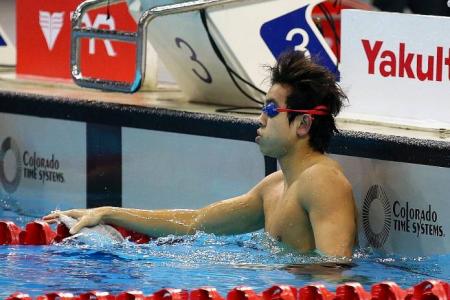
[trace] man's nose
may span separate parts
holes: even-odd
[[[263,112],[262,111],[258,119],[259,121],[259,123],[260,127],[264,127],[266,125],[267,119],[267,115]]]

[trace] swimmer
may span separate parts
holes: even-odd
[[[144,210],[127,208],[103,207],[88,209],[78,209],[51,213],[43,218],[50,223],[57,222],[60,215],[64,214],[78,219],[78,223],[70,229],[70,233],[75,234],[83,228],[103,223],[115,225],[156,237],[164,236],[172,234],[177,235],[193,234],[198,231],[223,235],[241,234],[263,229],[277,240],[302,253],[315,251],[328,256],[351,258],[356,238],[356,210],[351,186],[338,163],[325,154],[332,136],[337,131],[334,118],[338,113],[346,97],[335,81],[333,74],[323,67],[316,64],[301,52],[293,51],[282,54],[271,71],[271,87],[267,94],[259,121],[260,126],[255,140],[263,154],[278,159],[280,170],[266,177],[244,195],[217,202],[198,210]]]

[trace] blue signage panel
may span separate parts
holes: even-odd
[[[3,46],[7,46],[6,42],[5,41],[1,35],[0,36],[0,47]]]
[[[332,57],[327,52],[324,47],[328,47],[327,45],[323,45],[311,27],[306,18],[310,18],[310,10],[308,10],[310,5],[306,5],[306,6],[269,21],[263,24],[260,30],[260,35],[276,59],[282,52],[283,52],[289,49],[294,49],[300,51],[304,51],[313,57],[318,58],[318,62],[325,66],[331,71],[337,75],[337,67]]]

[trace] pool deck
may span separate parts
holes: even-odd
[[[232,113],[219,113],[215,111],[224,106],[188,102],[175,86],[161,86],[156,92],[140,92],[133,94],[106,92],[81,88],[67,81],[39,81],[35,79],[17,79],[13,72],[2,70],[0,74],[0,112],[95,123],[185,133],[253,141],[258,124],[258,110],[248,115]],[[439,166],[450,167],[450,129],[426,128],[361,120],[338,116],[337,122],[340,133],[333,139],[330,149],[331,153]],[[167,124],[176,119],[194,121],[193,126]],[[213,133],[216,129],[222,133]]]

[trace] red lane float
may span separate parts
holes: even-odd
[[[215,288],[209,287],[202,287],[204,288],[199,288],[191,291],[190,294],[190,300],[224,300],[224,299],[218,292]]]
[[[299,299],[306,300],[331,300],[335,299],[335,294],[327,290],[324,285],[320,284],[312,284],[307,286],[306,286],[299,289],[299,293],[298,295]]]
[[[166,288],[167,289],[162,289],[152,295],[152,299],[155,300],[188,300],[189,296],[189,294],[187,290],[182,289]]]
[[[77,299],[82,300],[91,300],[95,299],[102,300],[113,300],[117,298],[113,295],[107,292],[97,291],[91,291],[80,295]]]
[[[361,284],[353,282],[349,283],[345,283],[337,286],[336,293],[329,291],[322,285],[318,284],[313,284],[296,289],[295,287],[284,285],[275,285],[259,294],[255,292],[252,288],[244,286],[237,287],[231,290],[227,295],[226,300],[343,300],[450,300],[450,288],[448,283],[440,280],[426,280],[406,290],[400,288],[396,283],[387,281],[379,283],[373,285],[370,292],[365,291]],[[92,291],[75,296],[71,293],[57,292],[49,293],[34,299],[39,300],[92,300],[96,299],[101,300],[208,300],[225,300],[214,287],[202,287],[188,292],[187,290],[166,288],[158,291],[148,296],[144,295],[143,291],[135,290],[127,291],[120,293],[116,296],[106,292],[96,291]],[[33,300],[28,294],[17,292],[11,295],[5,300]]]
[[[335,300],[371,300],[371,294],[365,291],[361,284],[356,282],[349,282],[351,283],[346,283],[342,285],[339,285],[336,289],[336,293]]]
[[[51,228],[46,222],[42,221],[34,221],[27,224],[24,231],[19,234],[20,244],[23,245],[48,245],[52,243],[57,234]]]
[[[407,291],[403,290],[394,282],[385,281],[374,285],[372,286],[371,291],[372,300],[382,300],[386,299],[393,300],[404,300],[407,295]]]
[[[263,298],[255,292],[252,288],[244,286],[239,286],[241,287],[236,287],[229,292],[227,296],[227,300],[260,300]]]
[[[78,299],[80,298],[76,296],[71,293],[57,292],[53,292],[55,293],[50,293],[40,296],[37,297],[36,300],[57,300],[55,299],[62,300],[71,300]]]
[[[262,293],[262,296],[263,300],[296,300],[297,298],[297,289],[294,287],[286,285],[276,285],[266,290]]]
[[[426,280],[415,286],[413,288],[412,294],[408,294],[405,298],[405,300],[445,300],[450,299],[449,288],[449,284],[446,282],[438,280]]]
[[[21,230],[22,232],[21,228],[12,222],[8,221],[0,221],[0,245],[15,245],[19,244],[19,237]]]
[[[25,231],[11,221],[0,221],[0,245],[49,245],[53,243],[59,243],[65,238],[70,236],[69,229],[62,223],[58,224],[56,231],[53,231],[50,226],[46,222],[39,220],[32,221],[25,226]],[[122,228],[117,226],[112,226],[119,231],[122,236],[132,242],[140,244],[147,243],[152,239],[149,236]]]
[[[134,291],[128,291],[120,293],[116,298],[116,300],[151,300],[152,298],[151,296],[147,297],[141,291],[137,291],[133,290]]]
[[[19,292],[17,292],[12,294],[5,300],[32,300],[32,298],[27,294]]]

